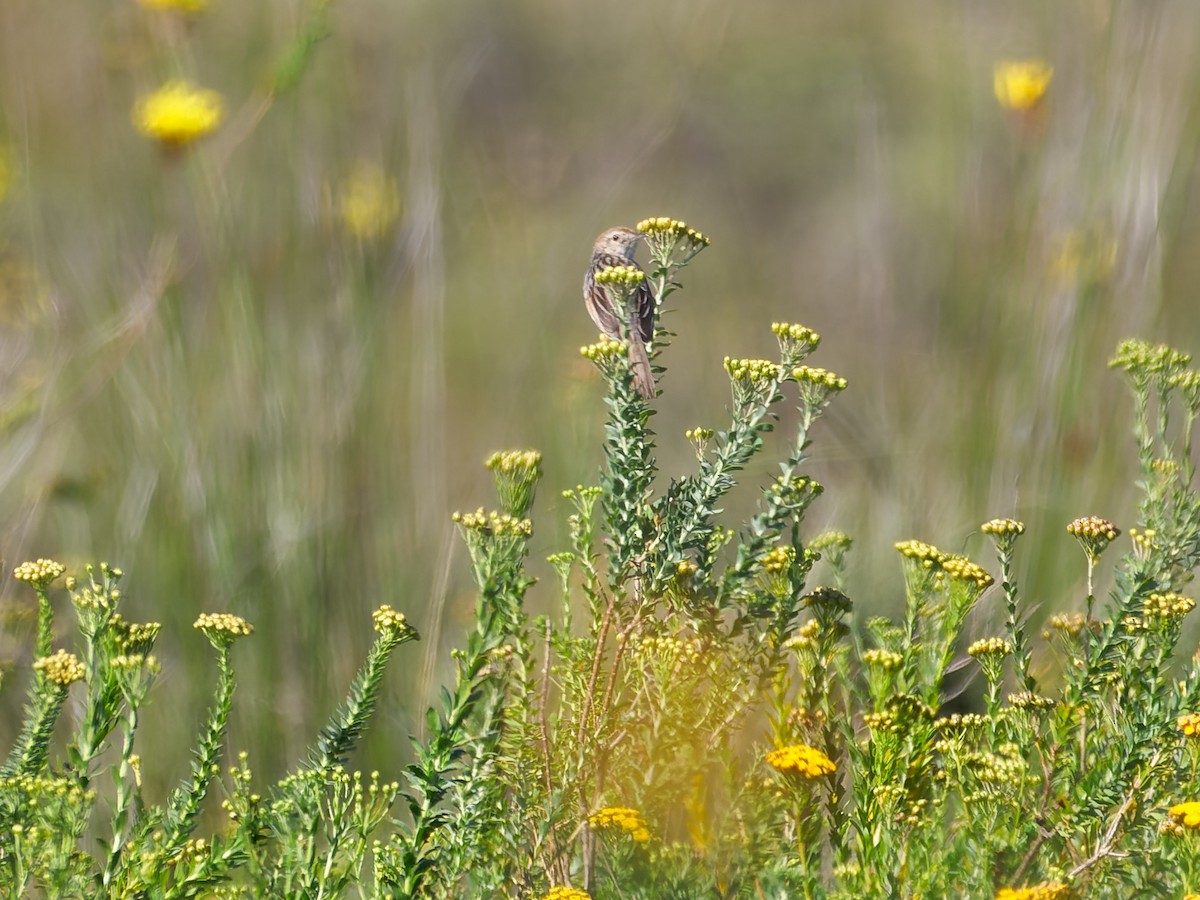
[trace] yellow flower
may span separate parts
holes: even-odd
[[[208,0],[138,0],[142,5],[151,9],[174,10],[193,14],[201,12],[208,6]]]
[[[1200,829],[1200,802],[1192,801],[1177,804],[1171,807],[1168,813],[1170,818],[1176,822],[1188,828],[1195,829]]]
[[[575,888],[567,886],[553,886],[540,900],[590,900],[590,895],[585,891]]]
[[[356,165],[340,188],[340,215],[347,231],[356,238],[369,239],[381,236],[398,218],[400,210],[399,192],[396,181],[377,165],[363,162]]]
[[[137,103],[133,112],[133,120],[136,128],[144,134],[174,148],[180,148],[214,131],[221,122],[223,113],[221,97],[216,92],[196,88],[182,80],[166,84]]]
[[[1067,885],[1056,881],[1047,881],[1029,887],[1019,888],[1003,888],[996,895],[996,900],[1061,900],[1069,895],[1069,889]]]
[[[808,779],[814,779],[821,776],[831,774],[836,770],[836,766],[824,752],[803,744],[786,746],[769,752],[766,757],[767,763],[781,773],[801,776]]]
[[[651,837],[646,821],[636,809],[621,807],[606,807],[588,817],[588,824],[597,830],[612,829],[623,831],[639,843],[647,843]]]
[[[994,91],[999,104],[1007,109],[1023,112],[1033,109],[1042,101],[1053,76],[1053,68],[1041,60],[1028,60],[1018,61],[1006,60],[996,63],[994,70]]]
[[[1177,717],[1177,728],[1188,738],[1200,736],[1200,714],[1196,713],[1188,713]]]

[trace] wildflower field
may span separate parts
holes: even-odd
[[[553,3],[135,0],[58,6],[13,0],[0,7],[0,515],[0,897],[825,898],[1119,898],[1200,896],[1200,674],[1192,583],[1200,549],[1194,430],[1200,410],[1195,264],[1200,246],[1200,7],[1093,0],[1047,3],[646,3],[617,14]],[[592,273],[625,322],[597,337],[579,292],[592,238],[613,224],[637,230],[637,259]],[[653,301],[653,398],[632,375],[629,327],[642,289]]]

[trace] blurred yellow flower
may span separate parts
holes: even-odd
[[[376,238],[383,234],[398,218],[400,210],[399,192],[396,182],[380,166],[370,163],[359,163],[344,181],[340,191],[340,213],[347,232],[360,239]]]
[[[220,124],[223,114],[221,98],[215,91],[196,88],[182,80],[166,84],[137,103],[133,112],[133,120],[136,128],[144,134],[172,147],[182,147],[213,132]]]
[[[151,9],[176,10],[187,13],[200,13],[208,6],[208,0],[138,0],[143,6]]]
[[[997,100],[1004,108],[1022,112],[1032,109],[1042,101],[1053,76],[1054,69],[1042,60],[1027,60],[1019,61],[1005,60],[997,63],[994,68],[994,89]]]

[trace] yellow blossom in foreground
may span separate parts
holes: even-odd
[[[399,190],[396,181],[377,165],[369,163],[360,163],[353,169],[340,188],[340,214],[346,230],[355,237],[362,239],[376,238],[385,233],[398,217],[400,210]]]
[[[1033,109],[1042,101],[1053,76],[1054,69],[1041,60],[1028,60],[1018,61],[1006,60],[996,63],[994,70],[994,91],[999,104],[1007,109],[1023,112]]]
[[[84,666],[76,656],[60,648],[55,654],[38,659],[33,665],[34,670],[43,673],[48,680],[60,686],[65,687],[84,678],[86,674]]]
[[[1046,881],[1033,886],[1020,888],[1002,888],[996,895],[996,900],[1059,900],[1069,895],[1069,889],[1067,885],[1056,881]]]
[[[540,900],[590,900],[590,895],[585,891],[576,888],[565,886],[553,886]]]
[[[1200,713],[1188,713],[1177,717],[1177,728],[1187,737],[1195,737],[1200,736]]]
[[[766,757],[767,763],[781,773],[797,775],[810,779],[834,773],[836,767],[826,754],[815,748],[805,745],[790,745],[769,752]]]
[[[138,0],[143,6],[151,9],[174,10],[193,14],[201,12],[208,7],[208,0]]]
[[[17,566],[14,571],[14,577],[18,580],[29,582],[42,587],[46,586],[58,578],[66,570],[63,565],[51,559],[40,558],[35,561],[27,561]]]
[[[1200,829],[1200,802],[1192,801],[1176,804],[1170,808],[1168,814],[1172,820],[1190,829]]]
[[[196,88],[185,82],[177,81],[168,83],[140,101],[134,108],[133,119],[136,128],[144,134],[172,147],[182,147],[213,132],[221,122],[223,114],[221,98],[215,91]]]
[[[588,820],[590,826],[595,829],[617,829],[625,832],[637,842],[642,843],[649,842],[650,834],[646,821],[636,809],[621,807],[606,807],[591,815]]]

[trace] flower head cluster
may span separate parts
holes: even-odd
[[[984,523],[980,528],[983,533],[991,535],[1000,553],[1005,554],[1011,553],[1016,540],[1025,530],[1025,525],[1020,521],[1009,518],[996,518]]]
[[[954,555],[946,555],[941,560],[941,567],[950,578],[968,584],[981,592],[993,583],[993,577],[981,567],[965,557]]]
[[[996,895],[995,900],[1064,900],[1070,895],[1070,889],[1066,884],[1056,881],[1045,881],[1035,885],[1019,888],[1002,888]]]
[[[1013,708],[1031,711],[1046,710],[1055,707],[1055,701],[1051,698],[1026,690],[1009,694],[1007,698],[1008,702]]]
[[[404,639],[418,639],[418,634],[416,629],[408,623],[404,614],[395,610],[391,605],[383,604],[372,613],[375,631],[384,634],[391,634]]]
[[[1108,520],[1095,516],[1078,517],[1067,525],[1067,531],[1077,539],[1091,563],[1094,563],[1113,540],[1120,534],[1120,530]]]
[[[206,10],[210,0],[138,0],[142,5],[150,9],[175,10],[185,13],[196,14]]]
[[[1183,733],[1185,737],[1193,738],[1200,737],[1200,713],[1187,713],[1177,717],[1177,727]]]
[[[1194,415],[1200,410],[1200,371],[1188,369],[1172,374],[1167,380],[1167,384],[1182,391],[1186,404]]]
[[[639,267],[632,265],[620,265],[601,269],[595,274],[594,279],[598,284],[606,284],[629,288],[636,288],[644,281],[645,275]]]
[[[1165,593],[1151,593],[1144,603],[1143,608],[1143,615],[1148,619],[1178,619],[1190,612],[1196,604],[1194,599],[1171,592]]]
[[[628,347],[627,342],[613,339],[601,334],[596,343],[585,345],[580,348],[580,355],[594,362],[607,374],[614,372],[613,364],[627,359]]]
[[[121,653],[126,654],[149,654],[162,628],[161,623],[154,622],[146,623],[126,622],[120,614],[114,613],[109,620],[108,629]]]
[[[1143,560],[1147,559],[1152,551],[1160,549],[1160,545],[1156,543],[1157,531],[1153,529],[1140,530],[1136,528],[1129,528],[1129,534],[1133,547],[1134,555],[1139,559]]]
[[[765,572],[772,574],[786,573],[790,570],[795,558],[795,549],[790,546],[779,546],[765,553],[760,561],[762,567]]]
[[[883,648],[874,648],[863,651],[861,658],[863,663],[868,666],[877,667],[886,671],[893,671],[899,668],[903,662],[903,656],[899,653]]]
[[[342,222],[347,232],[354,237],[363,240],[378,238],[387,232],[399,216],[401,203],[396,180],[377,164],[366,162],[359,162],[340,185],[339,211]]]
[[[822,751],[807,745],[800,744],[782,747],[769,752],[766,757],[767,764],[781,773],[808,779],[813,779],[832,774],[836,769],[834,762]]]
[[[715,431],[710,428],[698,427],[685,430],[685,439],[692,443],[696,450],[697,458],[702,458],[706,450],[709,443],[715,435]]]
[[[1200,829],[1200,802],[1192,801],[1177,804],[1171,807],[1168,812],[1169,817],[1178,824],[1190,829]]]
[[[502,508],[513,517],[522,518],[527,514],[532,505],[537,484],[541,476],[541,454],[534,450],[513,450],[493,453],[484,464],[493,473]]]
[[[824,368],[802,365],[792,368],[791,376],[799,382],[806,383],[821,388],[831,392],[844,390],[847,385],[846,379]]]
[[[650,838],[649,828],[645,820],[637,810],[624,807],[605,807],[588,817],[588,822],[591,827],[598,830],[617,830],[625,832],[635,841],[639,843],[647,843]]]
[[[133,114],[134,123],[139,131],[171,148],[181,148],[215,130],[221,122],[223,114],[221,98],[216,92],[196,88],[186,82],[176,81],[167,84],[141,100],[135,107]]]
[[[770,402],[779,382],[784,376],[783,367],[767,360],[759,359],[737,359],[726,356],[724,360],[724,366],[730,378],[735,405],[740,408]]]
[[[799,365],[802,361],[818,347],[821,339],[819,334],[803,325],[784,322],[777,322],[771,324],[771,329],[778,339],[782,363],[787,368],[792,368]]]
[[[684,640],[674,636],[667,635],[643,636],[638,643],[638,651],[644,656],[654,656],[669,660],[683,659],[689,661],[693,661],[699,658],[701,651],[701,642],[699,638]]]
[[[527,537],[532,534],[532,524],[531,520],[493,511],[485,513],[481,506],[473,513],[456,512],[451,516],[453,521],[467,531],[500,537],[506,536]]]
[[[192,626],[203,632],[213,646],[219,650],[228,648],[239,638],[253,633],[254,627],[241,617],[227,613],[205,613],[200,615]]]
[[[1019,112],[1027,112],[1040,104],[1050,84],[1054,70],[1042,60],[1024,60],[1018,61],[1004,60],[997,63],[994,68],[994,90],[996,98],[1002,107]]]
[[[553,886],[540,900],[591,900],[590,896],[586,891],[567,886]]]
[[[1137,339],[1127,339],[1119,344],[1115,356],[1109,363],[1110,367],[1119,368],[1132,375],[1141,377],[1158,376],[1168,379],[1190,364],[1192,357],[1165,344],[1153,345]]]
[[[43,674],[47,680],[61,687],[66,687],[73,683],[84,679],[86,672],[84,665],[75,655],[61,649],[55,653],[39,659],[33,663],[33,669]]]
[[[837,530],[831,530],[822,533],[813,538],[808,545],[810,549],[820,552],[825,552],[836,548],[844,550],[849,549],[853,542],[852,538],[844,532]]]
[[[1055,631],[1068,638],[1075,637],[1081,633],[1089,624],[1087,616],[1081,612],[1059,613],[1050,616],[1047,621],[1048,629],[1042,635],[1048,639],[1051,635],[1051,631]]]
[[[671,264],[684,265],[711,243],[710,239],[700,232],[687,226],[686,222],[666,217],[657,217],[643,220],[637,223],[636,230],[642,234],[654,261],[661,266],[665,267]],[[678,260],[674,259],[677,252],[681,254]]]
[[[941,562],[945,555],[935,546],[916,540],[908,540],[895,543],[895,548],[906,558],[912,560],[924,568],[929,569],[940,568]]]
[[[967,652],[969,656],[977,658],[987,656],[1006,656],[1012,652],[1012,645],[1005,639],[998,637],[991,637],[978,640],[969,645]]]
[[[28,582],[38,587],[45,588],[64,573],[65,568],[62,564],[50,559],[40,558],[35,561],[23,562],[14,569],[14,577],[18,580]]]
[[[948,716],[940,717],[934,721],[934,727],[940,730],[960,729],[962,730],[979,729],[988,725],[991,720],[986,716],[974,713],[954,714]]]

